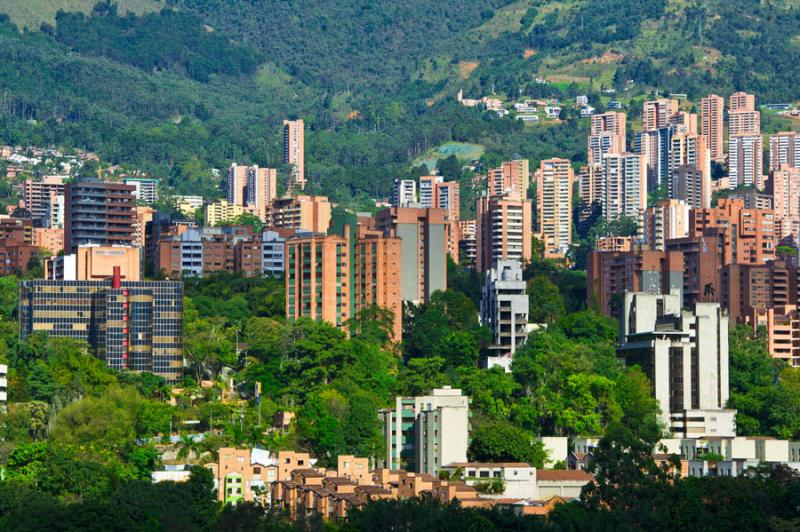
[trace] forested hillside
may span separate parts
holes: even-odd
[[[200,191],[212,198],[219,189],[209,170],[235,161],[280,166],[280,122],[286,117],[302,116],[307,122],[307,169],[313,188],[338,200],[365,203],[366,197],[386,195],[392,179],[412,171],[412,161],[429,149],[449,140],[480,144],[488,161],[516,156],[537,159],[559,155],[581,162],[586,124],[573,118],[559,125],[526,126],[458,106],[452,98],[460,87],[473,98],[495,92],[500,98],[522,95],[568,98],[585,93],[602,109],[601,89],[616,88],[622,98],[642,97],[651,89],[687,93],[692,99],[712,90],[725,94],[736,88],[755,92],[761,103],[797,100],[800,72],[791,63],[800,51],[796,34],[800,11],[792,2],[629,0],[512,1],[386,1],[168,0],[164,2],[102,2],[89,11],[85,2],[63,1],[63,11],[34,31],[21,31],[16,22],[33,20],[24,2],[3,2],[0,8],[12,17],[0,19],[0,143],[65,145],[97,151],[106,162],[135,165],[165,179],[177,192]],[[136,14],[122,10],[137,6]]]

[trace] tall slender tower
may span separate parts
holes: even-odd
[[[306,182],[304,171],[304,123],[302,119],[296,120],[284,120],[284,163],[293,165],[287,186],[289,193],[300,192],[304,189]]]
[[[701,127],[700,133],[705,136],[707,141],[711,159],[716,162],[724,162],[723,135],[723,130],[724,98],[715,94],[711,94],[701,100]]]

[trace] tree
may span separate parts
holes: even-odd
[[[552,323],[559,317],[565,313],[565,305],[564,300],[557,286],[551,282],[548,278],[543,275],[536,275],[527,282],[527,289],[529,300],[529,321],[536,323]]]
[[[212,379],[216,378],[223,366],[233,366],[237,363],[235,346],[226,333],[223,320],[216,318],[196,319],[189,322],[185,320],[184,335],[184,352],[194,375],[198,382],[204,379],[206,375],[210,375]]]
[[[539,441],[534,441],[533,436],[527,432],[516,427],[507,421],[499,420],[491,420],[477,426],[472,435],[472,439],[469,448],[469,459],[473,461],[494,462],[526,462],[535,467],[542,468],[547,457],[547,453]]]

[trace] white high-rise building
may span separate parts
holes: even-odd
[[[416,181],[404,179],[395,179],[393,183],[390,201],[392,206],[400,207],[404,207],[417,202],[417,186]]]
[[[770,170],[776,170],[782,166],[786,166],[794,168],[800,168],[800,135],[796,132],[780,132],[770,137],[770,143],[769,166]]]
[[[724,409],[729,396],[728,314],[716,303],[696,303],[692,310],[683,310],[679,293],[659,294],[626,292],[620,320],[620,332],[621,344],[618,351],[628,365],[638,365],[648,376],[652,382],[655,396],[661,408],[664,423],[676,437],[735,436],[735,410]]]
[[[488,357],[487,364],[489,368],[498,365],[510,371],[511,358],[518,347],[524,343],[527,337],[527,327],[529,311],[529,300],[526,290],[526,283],[523,279],[522,265],[519,261],[499,260],[495,266],[487,271],[480,306],[481,323],[493,330],[493,342],[490,348],[492,355]]]
[[[754,186],[760,190],[764,188],[763,178],[762,141],[761,135],[757,133],[747,134],[748,133],[729,136],[729,187],[733,189],[743,186]]]
[[[605,218],[610,221],[617,219],[621,216],[626,216],[634,218],[641,224],[642,216],[647,203],[647,193],[646,188],[647,182],[646,165],[644,156],[637,154],[627,153],[623,154],[611,154],[605,157],[601,178],[604,182],[604,196],[602,200],[602,213]]]

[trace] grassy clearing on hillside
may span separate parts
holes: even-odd
[[[43,22],[54,24],[56,13],[60,10],[72,12],[90,13],[93,6],[97,4],[98,0],[3,0],[0,4],[0,12],[7,14],[20,29],[27,27],[32,30],[38,30]],[[118,7],[118,12],[122,15],[131,12],[138,14],[159,10],[166,6],[163,0],[114,0]]]
[[[484,145],[458,142],[447,142],[437,147],[427,151],[427,152],[413,161],[413,166],[426,165],[432,172],[436,167],[438,160],[444,159],[454,154],[460,161],[469,161],[479,159],[483,154],[485,149]]]

